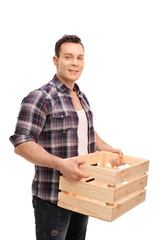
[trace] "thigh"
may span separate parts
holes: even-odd
[[[70,223],[68,229],[67,235],[65,239],[66,240],[85,240],[86,233],[88,221],[88,216],[81,214],[73,212],[71,216]]]
[[[43,200],[34,196],[33,199],[33,204],[35,216],[36,232],[36,234],[37,240],[54,240],[52,239],[59,240],[64,240],[66,235],[70,220],[71,214],[72,212],[59,207],[49,202]]]

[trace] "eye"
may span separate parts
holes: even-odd
[[[70,56],[65,56],[65,59],[70,59]]]
[[[83,60],[83,57],[78,57],[78,60]]]

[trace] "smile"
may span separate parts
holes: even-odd
[[[68,71],[74,74],[78,73],[80,71],[71,69]]]

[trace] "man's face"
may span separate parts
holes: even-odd
[[[64,82],[68,82],[72,83],[77,80],[78,80],[82,72],[84,65],[84,50],[81,44],[77,43],[74,43],[66,42],[61,45],[60,50],[59,57],[56,57],[56,55],[53,59],[55,64],[57,68],[57,74],[60,80],[61,80]]]

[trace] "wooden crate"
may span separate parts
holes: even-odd
[[[98,218],[107,221],[112,221],[120,216],[124,213],[136,206],[145,200],[145,194],[146,192],[145,187],[147,184],[147,177],[146,173],[148,170],[149,164],[149,160],[142,159],[133,157],[125,156],[123,158],[125,165],[118,168],[113,168],[109,166],[110,160],[118,157],[118,155],[113,153],[107,152],[98,152],[82,156],[77,157],[86,161],[86,164],[80,166],[80,169],[89,174],[89,179],[83,179],[80,181],[74,181],[69,179],[62,176],[60,178],[60,182],[59,187],[60,191],[58,197],[58,206],[77,212],[90,216]]]

